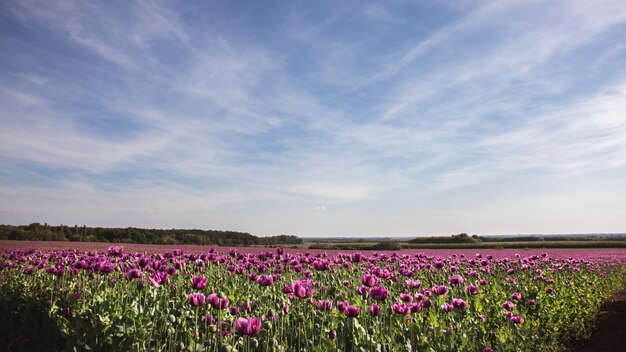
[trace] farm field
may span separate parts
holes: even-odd
[[[0,313],[4,316],[2,330],[15,332],[2,337],[6,350],[51,350],[260,351],[534,351],[540,346],[542,351],[562,351],[565,342],[587,337],[589,325],[603,303],[624,286],[626,267],[626,251],[617,249],[571,250],[406,250],[393,252],[284,249],[141,245],[118,245],[90,243],[3,241],[0,245]]]

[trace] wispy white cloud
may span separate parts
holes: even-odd
[[[626,19],[626,9],[617,1],[588,2],[502,1],[413,4],[398,3],[354,6],[292,5],[272,12],[272,26],[256,26],[245,14],[216,16],[215,4],[173,4],[149,0],[126,4],[123,11],[106,3],[24,1],[2,5],[8,18],[31,36],[3,32],[0,79],[0,158],[13,166],[0,176],[13,186],[0,189],[16,206],[2,205],[0,221],[28,218],[30,204],[42,193],[49,192],[33,212],[72,224],[64,214],[78,214],[87,222],[112,224],[117,217],[146,226],[184,226],[185,222],[210,227],[212,223],[239,229],[237,221],[262,228],[265,233],[298,231],[381,232],[386,228],[395,233],[411,232],[419,221],[432,221],[430,229],[445,225],[443,213],[448,209],[469,223],[477,219],[451,205],[467,190],[490,190],[496,182],[512,183],[583,176],[601,170],[621,170],[624,166],[626,143],[626,70],[621,59],[625,48],[618,39]],[[33,179],[46,180],[49,172],[59,174],[43,187],[14,177],[25,172]],[[277,219],[289,220],[302,216],[302,222],[285,224],[288,231],[278,230]],[[323,227],[313,213],[330,219]],[[143,204],[135,210],[115,204]],[[427,209],[428,201],[448,208]],[[229,5],[218,11],[238,14]],[[50,209],[54,203],[66,203],[65,207]],[[368,220],[355,225],[364,215]],[[191,219],[207,217],[206,222]]]

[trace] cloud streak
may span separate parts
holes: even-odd
[[[516,208],[500,194],[519,199],[529,213],[546,186],[557,182],[567,186],[553,196],[553,207],[571,201],[570,194],[580,195],[575,213],[583,210],[587,201],[625,210],[618,195],[626,190],[618,181],[626,168],[626,71],[623,38],[626,10],[617,0],[558,3],[543,1],[491,1],[454,6],[444,3],[414,4],[394,3],[356,9],[348,3],[335,7],[312,4],[242,8],[236,4],[173,4],[151,0],[125,4],[122,9],[107,3],[19,1],[0,5],[2,20],[0,48],[0,159],[6,167],[1,176],[0,222],[16,223],[33,221],[171,227],[233,228],[262,233],[333,234],[397,234],[484,231],[520,232],[515,227],[476,225],[495,209],[484,205],[469,213],[466,198]],[[611,222],[609,228],[598,217],[580,224],[582,229],[598,225],[598,231],[622,231],[626,223]],[[536,228],[549,232],[570,231],[563,221],[543,220]],[[604,184],[595,198],[579,190],[589,181]],[[522,223],[514,216],[500,213],[514,224]],[[461,220],[446,224],[444,213]]]

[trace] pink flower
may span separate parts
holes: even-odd
[[[452,275],[449,279],[450,285],[452,286],[456,286],[464,282],[464,279],[459,275]]]
[[[188,298],[190,302],[192,305],[197,307],[203,305],[205,302],[205,295],[202,293],[190,293],[188,296]]]
[[[522,295],[520,293],[516,292],[511,295],[511,299],[519,301],[522,299]]]
[[[479,291],[478,287],[477,287],[473,285],[467,285],[465,288],[466,291],[472,295],[477,295]]]
[[[380,315],[381,313],[381,307],[375,304],[373,304],[369,306],[369,311],[371,316],[376,317]]]
[[[360,308],[359,308],[355,306],[346,306],[343,312],[346,316],[351,318],[358,317],[358,316],[360,312]]]
[[[269,286],[273,284],[273,277],[270,275],[260,275],[256,280],[259,285],[262,286]]]
[[[156,272],[149,276],[149,280],[153,285],[154,286],[158,288],[159,287],[167,282],[168,276],[167,272]]]
[[[466,302],[462,299],[453,299],[452,302],[453,307],[461,310],[467,307],[468,307],[468,303]]]
[[[208,279],[202,276],[193,276],[192,279],[192,286],[194,289],[201,290],[205,288],[208,281]]]
[[[222,310],[228,308],[229,304],[229,300],[225,297],[222,297],[216,294],[217,293],[213,293],[209,295],[208,299],[208,303],[215,309]]]
[[[380,280],[377,276],[369,274],[364,274],[362,277],[361,281],[365,286],[372,287],[376,285],[377,285]]]
[[[293,282],[292,287],[293,292],[297,297],[304,298],[308,298],[312,296],[314,294],[315,290],[313,289],[313,285],[311,281],[307,279],[302,279],[304,280],[297,280]]]
[[[236,329],[238,334],[251,336],[256,334],[260,331],[262,323],[261,319],[257,317],[252,317],[248,319],[244,318],[238,318],[235,324]]]
[[[514,303],[509,301],[505,301],[501,306],[505,309],[507,310],[511,310],[513,309],[515,305]]]
[[[511,321],[516,324],[520,324],[524,322],[524,319],[520,316],[516,315],[512,315],[510,318]]]
[[[378,301],[383,301],[387,298],[389,293],[387,289],[385,287],[381,286],[375,286],[377,287],[372,287],[369,292],[370,297]]]
[[[434,286],[431,291],[438,295],[442,295],[446,296],[449,291],[449,289],[445,286]]]

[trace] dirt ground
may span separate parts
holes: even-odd
[[[611,300],[604,304],[599,315],[590,338],[585,340],[573,341],[571,345],[570,352],[622,352],[626,351],[626,289],[623,289],[614,296]]]

